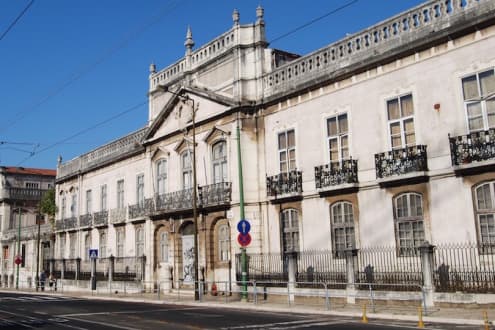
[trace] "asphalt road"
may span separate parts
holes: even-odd
[[[57,296],[4,293],[0,293],[0,329],[77,329],[81,330],[90,329],[124,329],[128,330],[147,329],[231,329],[235,330],[270,329],[381,329],[387,330],[398,329],[416,329],[416,323],[393,321],[372,321],[368,324],[362,324],[356,319],[332,316],[305,315],[290,313],[277,313],[202,307],[174,305],[164,305],[83,299],[66,296]],[[449,325],[427,325],[427,329],[470,329],[470,327]],[[475,329],[480,327],[471,327]]]

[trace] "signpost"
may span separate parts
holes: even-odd
[[[18,254],[15,258],[14,262],[16,265],[20,265],[22,262],[22,257],[19,255]]]
[[[89,258],[92,259],[97,259],[98,257],[98,249],[89,249]]]

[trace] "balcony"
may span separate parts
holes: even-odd
[[[10,187],[2,189],[2,193],[0,197],[3,199],[7,199],[23,201],[39,201],[47,190],[27,188]]]
[[[315,167],[315,181],[316,189],[319,191],[320,195],[329,195],[355,191],[357,191],[358,185],[358,173],[357,160],[350,159],[344,160],[340,163],[334,163],[318,166]]]
[[[104,210],[105,211],[96,212],[94,213],[93,218],[93,225],[97,227],[106,226],[108,225],[108,211]]]
[[[302,199],[302,171],[293,170],[289,172],[281,173],[277,175],[271,176],[267,176],[266,181],[267,195],[269,199],[273,202],[279,203],[284,201],[293,200],[298,200]]]
[[[477,174],[489,171],[493,171],[495,168],[495,129],[490,129],[486,131],[476,132],[466,135],[453,137],[449,137],[450,148],[452,165],[457,175],[464,175]]]
[[[178,191],[157,195],[156,200],[156,213],[175,213],[190,212],[192,209],[192,201],[193,189],[189,188]],[[198,199],[198,208],[199,206],[199,198]],[[197,196],[199,197],[199,191]]]
[[[21,240],[31,240],[37,238],[38,230],[38,225],[30,225],[21,227]],[[13,241],[17,240],[18,228],[14,229],[10,229],[5,231],[2,235],[2,241]],[[40,231],[40,237],[45,236],[52,231],[51,224],[45,223],[40,225],[39,229]]]
[[[204,186],[200,187],[199,195],[201,196],[201,208],[213,208],[225,206],[230,206],[231,198],[232,186],[230,182],[221,182],[223,183],[218,183]]]
[[[409,147],[398,149],[383,153],[375,154],[376,176],[381,186],[394,186],[406,184],[410,184],[424,182],[428,180],[426,173],[428,171],[426,145],[418,145]]]
[[[64,225],[64,221],[62,220],[56,220],[55,223],[55,229],[56,231],[60,231],[64,230],[65,226]]]
[[[115,224],[123,223],[126,221],[127,215],[127,209],[125,206],[124,208],[120,208],[112,209],[110,211],[110,216],[109,214],[110,219],[110,223]]]
[[[129,206],[129,217],[130,219],[134,219],[151,215],[154,211],[155,207],[154,206],[154,200],[151,198],[147,199],[146,198],[143,202]]]
[[[74,230],[76,229],[78,225],[77,221],[77,217],[71,217],[63,220],[64,224],[64,229],[67,230]]]
[[[92,226],[92,222],[93,218],[92,214],[84,214],[79,217],[79,224],[81,228],[88,228]]]

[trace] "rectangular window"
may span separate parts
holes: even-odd
[[[71,197],[71,217],[76,217],[77,213],[77,195],[75,194],[74,193]]]
[[[100,201],[100,211],[104,211],[107,210],[107,186],[106,184],[101,186]]]
[[[160,236],[160,258],[161,262],[168,262],[168,233],[164,232],[162,232]]]
[[[462,79],[462,84],[464,103],[466,113],[468,128],[470,132],[485,130],[495,127],[495,79],[494,70],[492,69],[466,77]]]
[[[192,174],[193,176],[192,170],[191,153],[188,149],[187,151],[183,152],[181,156],[182,170],[182,179],[183,189],[188,189],[192,187]]]
[[[144,205],[144,174],[141,174],[137,176],[136,183],[136,198],[137,204]]]
[[[64,219],[66,216],[66,198],[64,195],[61,200],[61,219]]]
[[[39,189],[39,183],[35,182],[26,182],[25,184],[25,188],[32,189]]]
[[[120,209],[124,208],[124,180],[121,180],[117,181],[117,208]]]
[[[278,142],[279,164],[279,168],[281,173],[285,173],[296,169],[296,160],[295,137],[295,130],[288,130],[278,135]]]
[[[157,162],[156,166],[157,184],[157,191],[158,195],[163,195],[166,191],[167,170],[167,161],[163,159],[162,159]]]
[[[124,228],[118,228],[116,232],[116,248],[117,246],[116,252],[116,256],[119,257],[123,257],[124,255],[124,238],[125,240],[124,233]]]
[[[415,137],[414,122],[414,112],[412,95],[409,94],[404,96],[387,101],[387,112],[388,116],[390,140],[392,149],[399,149],[415,145],[416,141]]]
[[[92,192],[91,190],[87,190],[86,193],[86,214],[91,214],[92,212]]]
[[[65,258],[66,241],[66,237],[65,233],[62,233],[60,236],[60,246],[59,244],[60,252],[60,258]]]
[[[70,240],[69,244],[70,244],[69,258],[73,259],[76,258],[76,233],[71,233],[69,236],[69,240]]]
[[[105,230],[100,232],[99,244],[100,252],[99,250],[100,258],[106,258],[106,254],[107,238]]]
[[[327,121],[327,134],[329,154],[329,159],[331,164],[341,164],[342,160],[349,159],[349,146],[348,125],[348,121],[347,114],[342,114],[337,116],[329,118]]]
[[[142,226],[138,226],[140,227],[137,227],[135,232],[136,238],[136,256],[140,256],[144,255],[144,231]]]

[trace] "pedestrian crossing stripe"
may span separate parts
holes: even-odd
[[[25,302],[29,301],[31,302],[52,301],[58,301],[77,300],[81,300],[79,299],[74,297],[64,296],[33,296],[29,297],[27,296],[24,296],[20,297],[0,297],[0,302],[5,301],[21,301]]]

